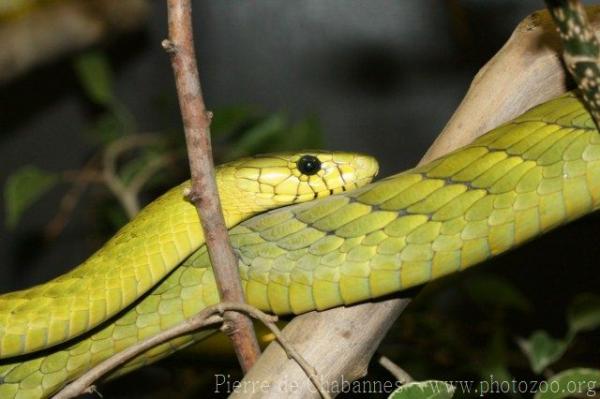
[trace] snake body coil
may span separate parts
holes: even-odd
[[[259,308],[279,314],[297,313],[355,303],[405,289],[473,265],[516,246],[548,230],[592,211],[600,205],[600,137],[589,114],[574,94],[568,94],[537,107],[518,118],[486,134],[470,145],[429,164],[391,177],[351,192],[270,212],[248,220],[231,230],[231,240],[240,257],[240,268],[248,301]],[[48,395],[110,355],[177,323],[219,300],[206,249],[202,247],[132,306],[95,329],[45,353],[33,354],[26,359],[8,359],[0,363],[0,398],[36,398]],[[209,331],[179,338],[149,351],[126,365],[118,374],[152,361],[206,336]]]

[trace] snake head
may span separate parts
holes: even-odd
[[[249,213],[311,200],[360,187],[370,182],[378,173],[378,163],[373,157],[354,153],[322,151],[303,151],[297,152],[266,154],[241,159],[221,166],[216,173],[229,182],[222,187],[235,187],[234,192],[221,192],[221,200],[226,203],[231,199],[241,197],[245,199],[237,204],[227,204]],[[257,208],[253,210],[251,204],[255,204]]]

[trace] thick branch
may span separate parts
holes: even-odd
[[[518,26],[509,40],[493,59],[485,65],[475,78],[466,96],[444,130],[425,155],[421,162],[427,162],[464,145],[501,123],[511,119],[533,106],[560,94],[566,90],[566,77],[558,55],[559,41],[547,12],[536,12],[527,18]],[[410,301],[401,298],[320,312],[312,312],[294,319],[284,330],[284,334],[307,360],[317,369],[325,384],[339,383],[342,377],[347,381],[366,375],[368,363],[377,346],[393,323]],[[285,381],[285,386],[298,387],[292,392],[283,392],[288,397],[319,397],[307,379],[289,359],[275,341],[268,347],[252,370],[244,378],[243,384],[255,381]],[[277,384],[269,391],[245,393],[244,397],[280,397],[282,393]],[[597,27],[599,8],[595,7],[590,14]],[[234,392],[233,398],[241,396]]]
[[[244,303],[244,297],[238,267],[238,262],[230,244],[216,185],[209,130],[212,114],[206,110],[202,94],[194,48],[190,0],[168,0],[168,13],[169,39],[163,42],[163,46],[171,57],[185,133],[191,176],[191,189],[188,195],[189,200],[196,206],[201,222],[208,251],[210,256],[222,301]],[[242,368],[246,372],[258,358],[260,351],[250,318],[240,313],[229,312],[225,313],[225,330],[233,341],[234,347]]]

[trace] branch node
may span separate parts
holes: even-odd
[[[227,233],[227,229],[219,199],[215,176],[210,138],[210,114],[206,109],[195,54],[192,21],[192,0],[167,0],[168,26],[168,38],[162,42],[162,46],[170,55],[184,129],[191,179],[191,189],[186,198],[195,205],[204,234],[208,254],[212,263],[219,294],[222,300],[244,303],[244,295],[238,268],[238,260],[230,244]],[[233,313],[225,312],[224,319],[235,321],[237,327],[230,337],[244,373],[250,369],[260,354],[260,348],[253,329],[252,320],[244,315],[238,317]]]
[[[178,47],[176,46],[174,42],[169,39],[164,39],[161,43],[161,45],[165,51],[166,53],[171,54],[171,55],[176,53],[178,51]]]
[[[104,397],[100,391],[98,390],[96,385],[91,385],[86,389],[81,392],[83,393],[94,394],[98,396],[99,398],[103,398]]]
[[[184,195],[187,200],[193,204],[196,205],[200,204],[202,200],[202,195],[196,191],[191,188],[187,188],[185,189],[184,190]]]
[[[237,330],[235,327],[235,323],[233,323],[229,320],[228,319],[224,319],[223,323],[221,325],[220,329],[225,335],[229,336],[233,335]]]

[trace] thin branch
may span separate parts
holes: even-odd
[[[381,355],[378,360],[378,363],[384,368],[391,374],[402,384],[406,384],[414,381],[411,375],[391,360],[387,356]]]
[[[177,159],[178,155],[171,153],[160,155],[149,160],[142,170],[133,177],[128,185],[123,182],[117,172],[117,161],[121,154],[136,147],[152,145],[163,140],[156,134],[137,134],[124,137],[113,142],[104,150],[94,155],[81,170],[70,170],[63,172],[62,179],[72,185],[61,199],[58,212],[48,224],[45,229],[45,238],[54,239],[61,233],[70,219],[83,194],[90,184],[98,183],[107,187],[120,203],[131,220],[140,210],[139,195],[144,186],[157,172]],[[102,155],[102,168],[96,166],[99,156]]]
[[[105,184],[121,204],[130,220],[140,211],[140,205],[138,199],[138,191],[129,189],[119,176],[117,172],[117,163],[120,156],[125,152],[135,148],[156,144],[162,140],[158,135],[152,134],[138,134],[127,136],[113,142],[106,149],[102,160],[103,164],[102,171]]]
[[[278,317],[267,314],[247,304],[222,302],[215,305],[204,308],[201,312],[187,320],[134,345],[114,355],[98,364],[54,395],[52,399],[66,399],[73,398],[85,393],[95,390],[94,383],[109,373],[148,350],[183,335],[195,332],[202,328],[224,322],[223,315],[230,311],[242,312],[264,324],[275,336],[278,341],[285,349],[288,356],[296,361],[308,376],[323,398],[330,398],[329,394],[320,384],[317,373],[287,341],[282,335],[281,331],[276,324]]]
[[[191,0],[167,0],[169,38],[163,41],[163,47],[169,53],[174,73],[186,140],[191,176],[191,189],[187,197],[196,207],[202,226],[208,251],[211,259],[220,296],[222,301],[245,303],[238,267],[238,261],[231,247],[217,191],[210,139],[210,126],[212,114],[206,110],[201,88],[194,47],[191,9]],[[240,313],[229,312],[225,313],[225,331],[230,337],[244,373],[250,369],[260,354],[260,350],[250,318]]]
[[[89,185],[93,183],[105,183],[102,174],[98,172],[96,164],[98,159],[97,154],[87,162],[81,170],[63,172],[63,179],[71,184],[71,186],[61,199],[58,211],[52,219],[46,226],[44,230],[44,235],[46,239],[51,240],[56,238],[62,232],[69,221],[73,213],[83,194]]]
[[[326,389],[321,384],[321,380],[316,369],[305,360],[302,356],[285,338],[281,330],[277,326],[274,321],[272,322],[264,322],[263,322],[275,336],[277,341],[285,351],[289,359],[294,360],[308,377],[323,399],[330,399],[331,397]]]
[[[558,29],[563,45],[563,56],[566,66],[581,92],[584,100],[597,126],[600,126],[600,44],[588,19],[586,12],[579,0],[545,0],[551,15]]]
[[[136,344],[120,352],[98,364],[56,394],[52,399],[64,399],[73,398],[94,389],[94,382],[146,351],[180,336],[191,333],[208,326],[223,322],[223,315],[228,311],[242,312],[258,320],[267,326],[285,348],[290,357],[294,359],[304,370],[324,398],[329,398],[328,394],[319,384],[318,376],[315,371],[282,336],[280,329],[276,326],[277,317],[263,312],[247,304],[222,302],[215,305],[208,307],[189,319],[158,334]]]
[[[147,182],[158,172],[162,169],[170,164],[176,157],[172,154],[165,154],[150,160],[139,173],[134,176],[128,186],[128,190],[134,193],[137,197]]]

